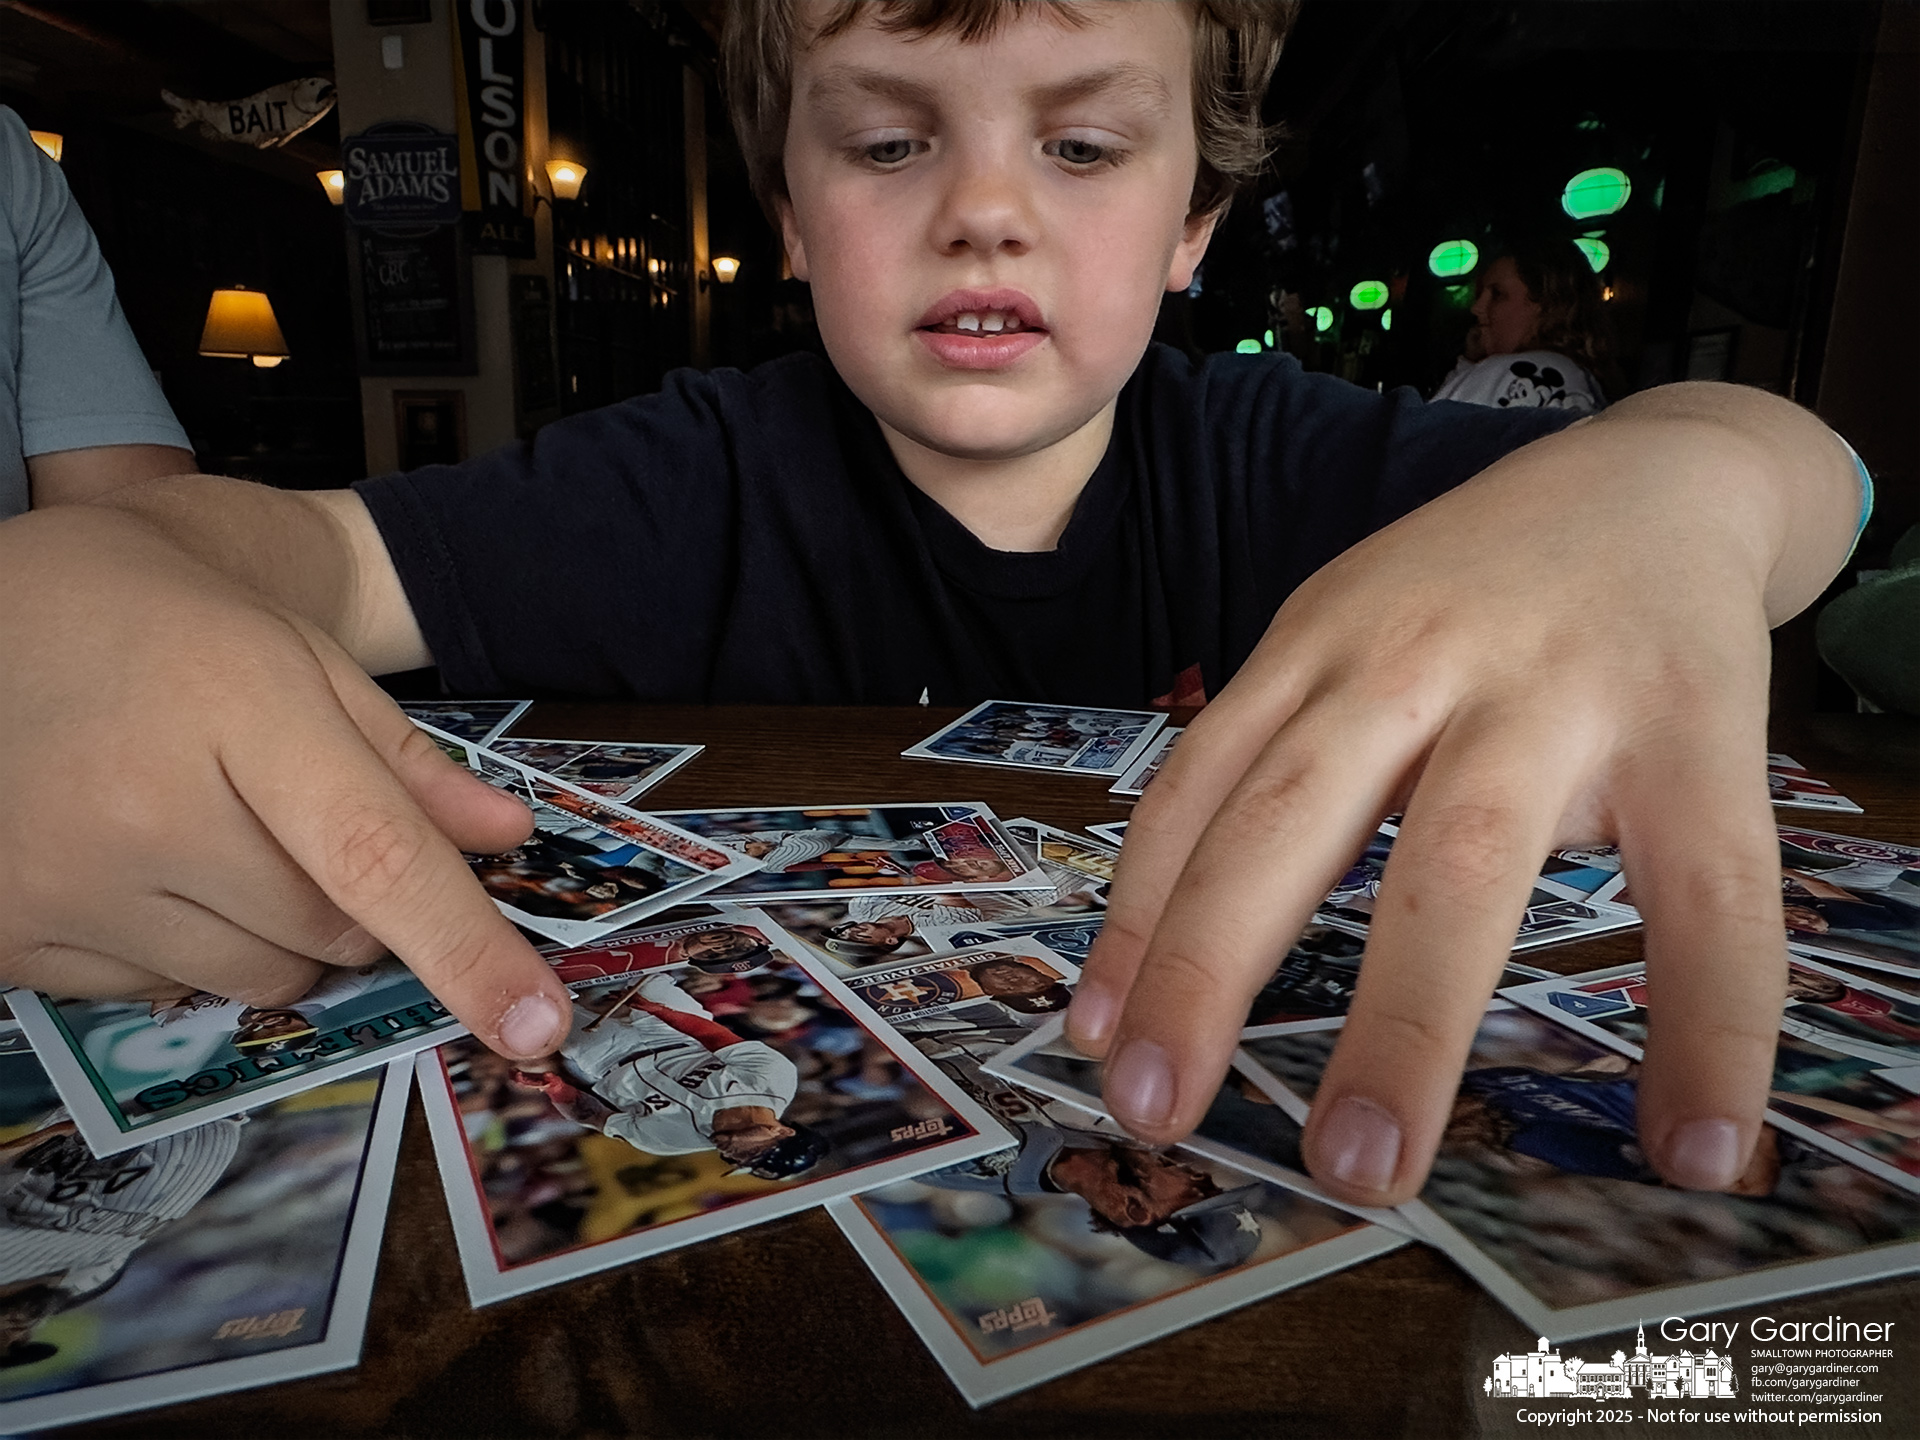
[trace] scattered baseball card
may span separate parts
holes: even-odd
[[[1478,1031],[1433,1173],[1420,1197],[1400,1211],[1537,1334],[1557,1342],[1628,1327],[1652,1313],[1695,1316],[1920,1269],[1920,1198],[1770,1126],[1734,1194],[1679,1190],[1661,1183],[1639,1149],[1635,1124],[1636,1064],[1605,1044],[1524,1008],[1495,1000]],[[1250,1073],[1294,1117],[1303,1119],[1337,1035],[1326,1031],[1243,1040],[1243,1051],[1257,1063]]]
[[[1903,1009],[1909,1018],[1920,1007],[1877,986],[1870,991],[1836,971],[1810,969],[1811,961],[1793,962],[1770,1094],[1770,1111],[1778,1128],[1904,1189],[1920,1193],[1920,1099],[1886,1078],[1884,1071],[1920,1063],[1920,1031],[1897,1014]],[[1502,990],[1502,997],[1594,1038],[1638,1062],[1645,1042],[1645,965],[1637,963],[1570,977],[1554,977]],[[1853,1022],[1864,1018],[1893,1028],[1876,1031],[1884,1041],[1909,1030],[1906,1047],[1859,1042],[1844,1028],[1829,1028],[1829,1020]]]
[[[360,970],[332,970],[305,996],[284,1006],[258,1007],[203,993],[172,1002],[64,1000],[16,989],[8,997],[81,1136],[97,1156],[108,1157],[408,1056],[445,1038],[458,1023],[417,978],[395,959]]]
[[[656,744],[629,742],[590,742],[523,738],[499,739],[487,748],[533,769],[566,782],[582,790],[621,803],[629,802],[701,753],[702,745]]]
[[[1019,1147],[834,1202],[828,1210],[969,1403],[980,1405],[1399,1246],[1403,1238],[1183,1147],[1160,1151],[1133,1141],[1110,1122],[1011,1084],[983,1067],[1062,1008],[1077,973],[1068,962],[1027,941],[993,952],[934,957],[869,978],[861,989],[911,1043],[1019,1134]]]
[[[1862,807],[1841,794],[1830,784],[1811,775],[1797,762],[1784,754],[1768,754],[1768,780],[1772,803],[1779,808],[1799,808],[1844,813],[1864,813]]]
[[[1031,850],[1042,867],[1052,876],[1061,871],[1076,872],[1107,886],[1114,879],[1118,860],[1118,848],[1103,841],[1089,842],[1086,838],[1031,819],[1020,818],[1005,822],[1007,830]]]
[[[1920,977],[1920,849],[1783,826],[1779,827],[1784,908],[1789,948],[1817,957]]]
[[[90,1154],[20,1033],[0,1027],[0,1312],[0,1430],[13,1435],[351,1367],[358,1363],[399,1142],[411,1066],[406,1062],[164,1137],[106,1158]]]
[[[759,869],[761,863],[736,849],[725,849],[656,818],[599,797],[489,750],[465,745],[467,764],[484,780],[530,806],[536,831],[525,843],[499,855],[467,857],[471,868],[499,909],[519,925],[564,944],[576,944],[623,929],[651,915]],[[459,742],[415,720],[444,744]]]
[[[502,736],[533,703],[528,700],[476,700],[472,701],[407,701],[400,704],[401,710],[415,721],[465,743],[483,747]]]
[[[573,1031],[557,1055],[519,1068],[469,1038],[418,1056],[423,1096],[471,1299],[483,1305],[776,1218],[842,1196],[1008,1147],[1003,1129],[785,936],[773,931],[774,947],[754,971],[716,973],[681,964],[577,989]]]
[[[1175,742],[1182,731],[1182,727],[1165,727],[1146,750],[1110,789],[1110,793],[1119,798],[1130,800],[1139,798],[1171,753]]]
[[[1115,847],[1122,845],[1129,822],[1123,821],[1095,824],[1085,826],[1088,833]]]
[[[1596,846],[1586,849],[1565,849],[1551,852],[1541,871],[1542,879],[1569,892],[1574,899],[1603,900],[1624,904],[1618,893],[1625,888],[1620,856],[1616,846]]]
[[[1516,953],[1635,927],[1641,922],[1637,911],[1607,901],[1579,899],[1574,892],[1544,879],[1538,882],[1528,903],[1513,947]],[[1397,829],[1391,824],[1383,825],[1360,857],[1315,913],[1317,920],[1364,936],[1370,926],[1374,906]]]
[[[1004,828],[988,806],[976,801],[941,804],[897,804],[662,812],[662,818],[752,863],[753,872],[725,885],[712,898],[752,904],[775,900],[844,899],[855,893],[931,895],[1047,888],[1048,878]]]
[[[969,762],[1113,778],[1121,777],[1150,745],[1167,720],[1164,713],[1004,701],[986,701],[935,734],[902,752],[905,757]]]
[[[1096,912],[1082,919],[1019,921],[1001,921],[982,925],[949,927],[932,935],[932,941],[940,950],[959,951],[997,947],[1016,940],[1031,940],[1079,965],[1086,959],[1104,921],[1104,912]]]

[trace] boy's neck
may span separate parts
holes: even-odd
[[[1112,401],[1077,431],[1030,455],[987,461],[966,459],[931,450],[880,420],[890,450],[908,480],[956,519],[987,547],[997,551],[1038,552],[1054,550],[1073,513],[1075,504],[1108,449],[1118,400]]]

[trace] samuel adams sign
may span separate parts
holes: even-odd
[[[457,137],[416,122],[397,121],[380,124],[342,140],[346,219],[357,226],[400,228],[452,224],[459,220],[462,209]]]

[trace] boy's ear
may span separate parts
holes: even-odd
[[[1182,236],[1174,251],[1165,288],[1169,291],[1185,290],[1191,285],[1194,273],[1204,256],[1223,210],[1216,209],[1196,215],[1189,216],[1184,225]]]
[[[803,242],[798,229],[791,198],[779,195],[773,202],[780,227],[789,267],[795,279],[805,282],[810,280]]]

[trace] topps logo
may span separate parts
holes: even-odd
[[[948,1133],[949,1127],[945,1118],[931,1118],[914,1124],[894,1128],[890,1133],[890,1142],[901,1142],[943,1136]]]

